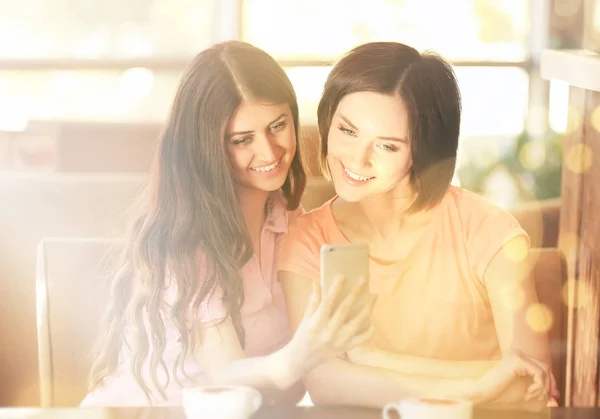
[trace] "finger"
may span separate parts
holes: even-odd
[[[354,326],[355,323],[357,329],[366,330],[371,324],[371,319],[373,311],[374,303],[370,302],[369,304],[364,306],[350,322],[348,322],[350,326]]]
[[[353,287],[350,293],[345,298],[344,302],[348,302],[349,307],[352,307],[359,303],[364,307],[360,311],[354,310],[348,318],[346,318],[346,321],[349,321],[356,317],[362,316],[363,312],[372,313],[372,302],[368,302],[368,305],[364,300],[360,301],[363,296],[368,293],[368,282],[366,278],[362,277]]]
[[[366,288],[367,282],[366,278],[362,277],[361,277],[353,287],[351,291],[344,299],[344,301],[350,300],[352,304],[353,303],[364,293],[367,291]]]
[[[333,332],[334,334],[338,334],[343,327],[348,324],[347,320],[348,314],[351,308],[351,301],[346,300],[337,307],[330,320],[328,326]]]
[[[517,355],[517,363],[514,368],[516,376],[522,377],[529,376],[533,379],[525,394],[525,400],[529,400],[533,397],[536,397],[545,384],[544,370],[537,363],[526,356],[521,355]]]
[[[538,398],[548,393],[545,392],[545,386],[544,382],[537,381],[536,382],[535,377],[527,390],[525,400],[532,400]],[[533,375],[532,378],[534,377]]]
[[[365,280],[361,279],[358,284],[355,285],[349,294],[336,309],[331,320],[330,325],[335,331],[347,324],[354,324],[353,321],[356,318],[364,318],[363,312],[366,310],[361,310],[354,314],[349,314],[352,308],[357,302],[358,297],[364,288]],[[366,314],[370,314],[369,310]]]
[[[305,313],[305,318],[311,317],[318,309],[321,302],[321,286],[317,281],[313,281],[312,286],[312,291]]]
[[[544,386],[540,393],[537,397],[541,400],[547,397],[554,397],[556,390],[556,382],[554,377],[550,370],[550,366],[546,363],[532,358],[535,363],[543,369],[544,377],[545,378],[544,382]]]
[[[370,315],[371,313],[367,308],[363,308],[358,315],[344,325],[337,325],[332,323],[333,330],[338,331],[335,337],[336,344],[340,346],[346,346],[349,341],[356,336],[361,334],[370,328]]]
[[[551,397],[555,398],[559,398],[560,397],[560,393],[557,387],[556,379],[552,373],[550,373],[551,381],[551,394],[550,392]]]
[[[365,306],[365,310],[369,313],[372,314],[375,308],[375,306],[377,302],[377,298],[373,295],[371,293],[371,301]],[[367,292],[369,292],[368,289]]]
[[[346,279],[341,275],[336,275],[333,281],[333,285],[327,292],[322,300],[320,307],[321,315],[327,318],[330,318],[335,308],[338,297],[342,290]]]
[[[547,375],[543,369],[536,365],[536,366],[531,368],[529,372],[532,376],[533,380],[533,384],[530,386],[530,390],[529,395],[530,396],[529,400],[544,396],[547,392],[547,384],[546,375]]]
[[[552,390],[552,374],[546,368],[545,375],[545,379],[546,377],[544,391],[542,395],[540,395],[540,397],[544,397],[550,394]]]
[[[552,374],[550,373],[550,369],[548,365],[544,362],[539,361],[533,358],[531,358],[543,371],[543,377],[544,381],[543,382],[544,384],[543,389],[545,394],[550,394],[552,386]]]
[[[529,401],[539,397],[541,393],[543,395],[542,388],[540,385],[536,383],[532,383],[527,389],[525,393],[524,399],[525,401]]]
[[[375,330],[374,326],[369,326],[366,330],[359,334],[353,337],[346,345],[347,349],[351,349],[361,345],[371,340],[373,337]]]
[[[522,360],[524,367],[528,375],[532,377],[534,383],[539,385],[540,387],[544,388],[546,384],[546,371],[536,363],[526,358],[526,359]]]

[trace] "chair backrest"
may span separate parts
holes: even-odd
[[[551,326],[547,333],[550,346],[551,363],[553,373],[557,381],[557,385],[561,395],[559,402],[563,402],[566,386],[566,350],[567,344],[566,340],[567,332],[566,306],[562,298],[562,293],[566,280],[566,261],[558,248],[532,248],[530,255],[534,263],[531,273],[534,280],[539,302],[547,307],[552,314],[552,321]]]
[[[44,238],[38,247],[36,289],[37,329],[40,373],[40,391],[42,407],[60,407],[77,406],[85,396],[92,363],[92,351],[101,319],[109,299],[110,283],[118,261],[123,242],[111,239],[59,238]]]
[[[553,248],[558,247],[558,235],[560,219],[560,212],[561,198],[556,198],[540,201],[533,201],[521,204],[510,211],[530,237],[532,247]]]
[[[39,404],[38,361],[36,333],[35,302],[35,273],[36,247],[43,236],[104,237],[120,237],[126,228],[129,208],[140,192],[145,182],[145,176],[101,175],[92,174],[80,175],[14,175],[0,176],[0,288],[2,292],[2,302],[0,306],[0,371],[0,382],[5,383],[0,392],[0,406],[34,406]]]

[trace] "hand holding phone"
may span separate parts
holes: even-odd
[[[292,359],[292,370],[299,371],[300,377],[316,366],[332,357],[345,354],[351,349],[363,344],[371,339],[373,330],[370,319],[375,297],[368,292],[368,270],[369,262],[367,245],[326,245],[321,248],[321,284],[314,280],[312,294],[305,311],[305,314],[289,344],[288,359]]]

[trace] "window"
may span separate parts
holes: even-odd
[[[0,60],[17,59],[39,60],[44,59],[61,59],[65,60],[90,59],[188,58],[211,44],[217,0],[100,0],[0,0],[0,40]]]
[[[549,107],[547,89],[536,70],[538,50],[548,44],[549,0],[532,1],[514,0],[466,0],[457,2],[439,0],[243,0],[242,5],[242,38],[266,50],[284,64],[299,98],[303,124],[316,124],[316,110],[325,80],[333,62],[352,47],[366,42],[391,40],[405,43],[421,50],[432,49],[451,61],[456,72],[463,99],[463,114],[457,172],[475,161],[492,165],[507,153],[512,153],[517,137],[527,128],[544,134],[548,118],[552,129],[560,128],[565,111],[554,103]],[[507,170],[494,172],[487,180],[485,190],[480,191],[502,205],[511,206],[520,199],[515,182]],[[558,99],[564,97],[560,88],[552,86],[552,97]],[[497,191],[493,197],[490,191]]]
[[[121,122],[163,122],[168,112],[181,72],[189,60],[201,50],[214,43],[220,0],[129,0],[124,2],[112,0],[100,2],[93,0],[0,0],[0,39],[12,41],[0,43],[0,130],[12,131],[22,129],[31,120],[75,120]]]
[[[283,65],[298,94],[302,124],[315,125],[317,104],[332,63],[346,51],[361,43],[379,40],[396,40],[420,49],[433,49],[453,63],[463,96],[462,149],[477,150],[477,156],[498,155],[510,147],[517,135],[537,122],[530,107],[548,112],[550,127],[559,130],[564,126],[566,107],[559,105],[567,92],[562,86],[552,85],[549,96],[535,69],[539,47],[547,45],[548,12],[549,0],[462,0],[458,2],[442,0],[130,0],[125,2],[85,0],[0,0],[0,38],[12,40],[0,44],[0,130],[20,130],[30,120],[43,119],[134,122],[162,122],[166,117],[182,70],[192,57],[206,47],[221,40],[238,38],[252,43],[272,54]],[[459,161],[469,161],[469,157],[459,155]]]
[[[472,0],[457,2],[441,0],[332,0],[325,2],[318,0],[244,0],[242,14],[242,38],[264,49],[285,64],[295,64],[286,69],[297,91],[304,123],[316,123],[316,108],[330,65],[349,49],[361,43],[379,40],[393,40],[403,42],[420,50],[432,49],[453,62],[462,93],[464,109],[462,131],[464,138],[479,135],[510,135],[514,137],[524,129],[527,112],[529,88],[528,62],[529,6],[527,1],[519,0]]]
[[[342,53],[361,43],[379,40],[395,40],[411,45],[418,49],[432,48],[449,59],[460,60],[521,61],[527,59],[527,42],[529,23],[527,0],[469,0],[457,2],[442,0],[268,0],[244,0],[243,5],[243,38],[267,51],[279,59],[288,60],[335,59]]]
[[[180,77],[180,71],[154,71],[142,67],[123,70],[84,70],[0,71],[0,130],[16,130],[29,120],[75,120],[99,122],[103,121],[120,122],[153,122],[162,123],[166,117]]]
[[[465,112],[462,132],[465,136],[484,134],[516,134],[522,130],[526,116],[528,89],[527,58],[528,52],[529,2],[521,0],[468,0],[457,2],[442,0],[225,0],[132,0],[127,2],[82,0],[25,0],[18,2],[1,0],[3,13],[0,17],[0,38],[14,41],[0,43],[0,62],[8,63],[9,70],[0,71],[0,106],[5,116],[0,119],[0,129],[10,115],[33,119],[162,121],[166,116],[181,71],[193,55],[222,37],[235,38],[239,23],[242,39],[255,44],[277,57],[284,66],[297,90],[304,123],[316,123],[316,106],[332,61],[355,45],[374,40],[400,40],[421,49],[432,48],[454,62],[463,95]],[[229,36],[223,35],[223,27],[231,27]],[[235,8],[239,8],[240,22],[236,23]],[[46,69],[47,64],[54,66],[56,71]],[[31,9],[38,11],[32,19]]]

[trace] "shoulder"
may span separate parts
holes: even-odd
[[[519,245],[523,244],[525,248],[529,248],[529,238],[514,216],[504,209],[490,201],[472,192],[456,187],[452,187],[447,196],[448,200],[448,223],[454,233],[461,234],[464,239],[469,258],[475,269],[479,279],[483,280],[488,265],[501,249],[515,238],[519,238]]]
[[[335,198],[332,198],[319,207],[307,212],[303,213],[295,218],[290,224],[288,234],[290,236],[304,237],[305,236],[328,236],[328,231],[335,226],[335,224],[332,213],[331,204]]]
[[[311,255],[317,254],[322,244],[329,242],[336,227],[331,210],[332,200],[326,202],[321,206],[299,216],[289,225],[288,232],[282,239],[280,248],[281,254],[286,254],[291,257],[294,255],[299,257],[299,252],[304,252]]]
[[[444,199],[449,207],[447,213],[451,216],[459,217],[461,222],[462,228],[468,237],[484,229],[495,229],[499,226],[519,226],[517,220],[511,213],[492,202],[486,198],[473,192],[451,185]]]

